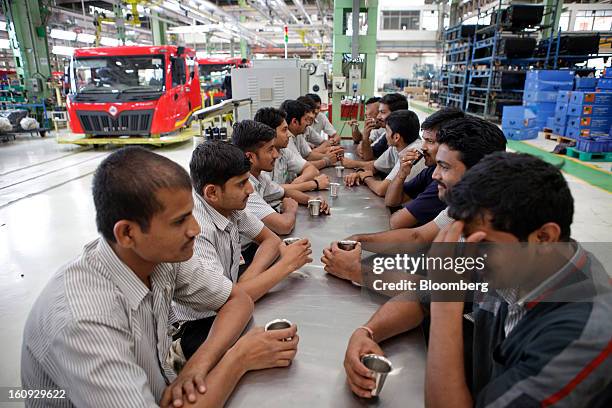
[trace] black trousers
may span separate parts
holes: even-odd
[[[212,316],[203,319],[186,322],[182,325],[181,330],[174,336],[174,340],[181,338],[181,347],[185,357],[188,361],[206,339],[217,316]],[[240,266],[238,277],[239,278],[252,261],[258,248],[258,244],[252,243],[241,253],[246,263]]]

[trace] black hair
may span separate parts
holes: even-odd
[[[251,167],[250,161],[243,151],[236,146],[224,141],[209,141],[200,144],[194,149],[190,163],[190,172],[192,184],[196,192],[201,195],[205,186],[209,184],[217,185],[223,188],[226,182],[231,178],[242,175],[250,171]]]
[[[381,98],[379,97],[371,97],[365,101],[365,105],[370,105],[368,104],[376,103],[381,101]]]
[[[381,98],[379,102],[388,106],[390,111],[393,112],[399,110],[408,110],[408,102],[405,96],[398,93],[392,93],[386,95]]]
[[[276,130],[265,124],[246,119],[235,123],[233,127],[232,142],[235,145],[245,152],[255,152],[263,145],[276,137]]]
[[[299,101],[295,100],[286,100],[281,104],[280,108],[286,115],[286,120],[288,124],[291,124],[292,120],[296,119],[299,123],[309,110],[309,108],[305,104]]]
[[[471,116],[460,119],[456,119],[446,123],[439,129],[437,138],[438,144],[445,144],[452,150],[460,153],[460,159],[467,168],[470,168],[480,161],[483,157],[494,152],[506,150],[506,139],[503,133],[499,127],[485,120]]]
[[[308,107],[308,112],[312,112],[316,110],[316,105],[315,101],[311,98],[307,96],[301,96],[297,98],[297,102],[298,101],[302,103]]]
[[[460,119],[465,117],[465,113],[461,110],[457,108],[444,108],[437,111],[426,118],[421,125],[422,130],[436,130],[440,128],[444,123],[450,121],[454,119]]]
[[[558,224],[561,230],[560,239],[567,242],[570,238],[574,207],[573,198],[567,183],[559,169],[537,157],[521,153],[497,152],[486,157],[468,171],[463,177],[446,195],[445,200],[449,206],[449,215],[455,219],[468,222],[490,214],[492,226],[497,230],[511,233],[521,241],[526,241],[529,235],[546,223],[551,222]]]
[[[270,107],[264,107],[266,108],[261,108],[255,113],[254,120],[267,125],[274,129],[280,126],[286,118],[286,113],[278,109]]]
[[[157,199],[156,194],[160,189],[182,189],[191,191],[191,182],[188,174],[185,169],[172,160],[143,148],[134,146],[122,148],[114,152],[104,159],[96,170],[93,178],[92,189],[94,203],[96,211],[96,221],[97,229],[108,242],[116,242],[113,230],[116,223],[121,220],[135,221],[145,233],[149,230],[151,217],[164,210],[163,204]]]
[[[304,96],[306,96],[310,98],[316,103],[322,103],[322,101],[319,95],[314,93],[309,93]]]
[[[386,120],[386,125],[390,127],[393,133],[399,133],[405,143],[409,145],[418,139],[420,129],[418,116],[413,111],[407,110],[399,110],[391,113]]]

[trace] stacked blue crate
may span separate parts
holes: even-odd
[[[534,70],[527,72],[523,97],[523,106],[531,110],[536,116],[535,123],[535,127],[540,130],[550,124],[556,123],[551,118],[555,118],[559,91],[572,91],[574,83],[574,71],[566,70]],[[562,125],[557,125],[559,129]]]
[[[522,106],[503,106],[502,123],[502,129],[507,139],[516,140],[524,140],[537,138],[539,129],[535,126],[536,114],[529,109]]]
[[[612,125],[612,89],[611,92],[574,92],[571,97],[567,113],[568,115],[566,132],[568,137],[576,138],[577,142],[576,149],[584,152],[599,153],[612,151],[610,132]]]

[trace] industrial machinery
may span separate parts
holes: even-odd
[[[308,93],[308,71],[301,67],[301,62],[297,59],[281,60],[254,60],[252,68],[232,69],[231,75],[233,94],[233,99],[251,98],[253,102],[253,110],[257,111],[260,107],[278,107],[285,99],[295,99],[300,96]],[[244,118],[248,117],[248,112],[242,107],[239,111],[240,116]]]
[[[321,60],[315,59],[304,59],[300,61],[300,66],[308,71],[308,93],[317,94],[321,99],[322,110],[326,110],[329,103],[328,88],[329,68],[329,64]]]
[[[175,131],[189,124],[193,112],[201,108],[201,98],[197,63],[194,50],[173,46],[123,46],[104,48],[88,48],[75,50],[70,66],[70,90],[66,104],[72,132],[97,137],[151,136],[156,137]]]

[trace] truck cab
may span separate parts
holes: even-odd
[[[193,112],[201,108],[201,101],[198,68],[194,50],[173,46],[121,46],[119,47],[85,48],[75,50],[70,65],[70,91],[67,98],[67,106],[70,126],[73,133],[81,133],[92,136],[156,136],[174,132],[187,124]]]

